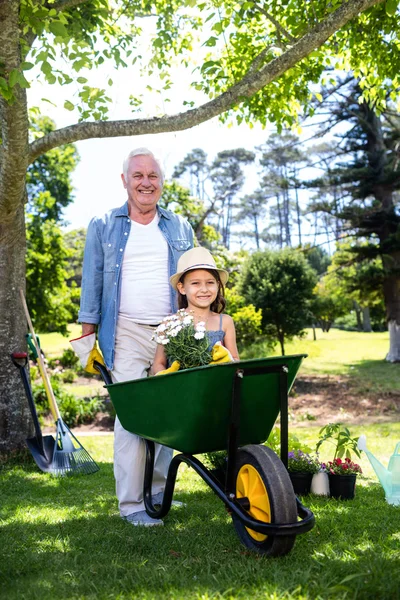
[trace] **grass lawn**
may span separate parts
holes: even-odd
[[[327,334],[317,329],[317,340],[313,342],[312,329],[307,329],[305,337],[301,339],[297,338],[285,345],[286,355],[304,353],[308,355],[307,359],[303,362],[300,373],[307,374],[342,375],[349,378],[353,388],[361,394],[374,393],[389,393],[393,391],[400,391],[400,364],[390,364],[384,361],[389,347],[389,336],[387,332],[377,333],[350,332],[332,328]],[[241,358],[250,358],[268,355],[265,344],[255,344],[241,353]],[[276,345],[273,355],[280,355],[280,347]]]
[[[191,469],[181,465],[176,497],[188,503],[186,507],[172,510],[165,520],[165,527],[152,529],[135,528],[118,518],[112,471],[112,435],[84,437],[80,441],[99,463],[102,470],[94,475],[59,479],[38,472],[31,460],[24,466],[9,466],[0,473],[1,508],[0,513],[0,574],[2,597],[11,600],[155,599],[187,600],[286,599],[306,600],[327,599],[372,599],[398,600],[400,596],[400,508],[387,505],[381,488],[364,458],[362,463],[368,477],[358,482],[356,499],[346,502],[311,496],[305,502],[316,514],[316,525],[312,531],[298,538],[292,553],[282,558],[269,559],[249,552],[240,544],[224,506]],[[369,426],[366,431],[369,446],[385,464],[400,437],[400,423]],[[304,441],[315,444],[317,429],[311,427],[297,432]],[[360,433],[366,428],[354,427],[351,432]]]

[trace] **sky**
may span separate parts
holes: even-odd
[[[122,162],[131,150],[138,147],[147,147],[159,158],[164,168],[166,179],[170,179],[175,166],[194,148],[202,148],[208,155],[210,163],[219,151],[242,147],[252,150],[266,141],[274,128],[264,129],[256,123],[251,129],[247,124],[227,126],[216,118],[186,131],[130,137],[95,139],[75,142],[81,160],[72,175],[75,201],[67,207],[64,214],[67,230],[86,227],[93,216],[103,214],[111,208],[122,205],[127,197],[121,181]],[[143,79],[137,66],[117,70],[105,62],[101,68],[89,71],[81,70],[79,76],[88,77],[90,85],[101,87],[107,86],[106,82],[110,79],[114,82],[109,89],[112,100],[110,107],[109,120],[175,113],[185,110],[181,100],[195,100],[198,105],[207,100],[197,92],[188,88],[188,72],[178,65],[172,68],[173,87],[168,105],[164,95],[146,91],[145,86],[149,83],[155,88],[160,85],[158,79]],[[28,95],[30,106],[38,106],[43,114],[52,118],[59,129],[77,122],[79,115],[77,111],[68,112],[63,106],[66,100],[77,102],[78,87],[68,86],[48,85],[43,79],[42,73],[32,70],[34,80]],[[145,95],[144,112],[134,116],[130,110],[128,100],[130,94],[138,93],[139,88]],[[243,195],[250,193],[258,187],[259,180],[256,165],[247,169],[246,182],[242,190]],[[245,241],[245,246],[252,245],[252,241]],[[52,102],[43,102],[45,97]],[[66,71],[65,62],[61,68]]]

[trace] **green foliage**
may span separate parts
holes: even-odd
[[[64,244],[63,237],[60,229],[52,219],[43,221],[37,215],[27,215],[27,255],[26,259],[27,299],[32,317],[36,330],[44,332],[57,331],[67,334],[67,325],[77,318],[77,303],[79,292],[76,288],[68,288],[66,284],[67,272],[65,268],[68,252]]]
[[[227,451],[216,451],[214,452],[208,452],[203,455],[205,459],[205,463],[208,468],[225,470],[226,466],[227,456]]]
[[[321,466],[317,458],[314,457],[309,454],[304,452],[300,449],[295,450],[290,450],[288,458],[288,471],[296,473],[309,473],[314,474],[319,471]]]
[[[383,306],[383,285],[384,273],[381,259],[373,257],[368,259],[368,253],[371,245],[365,241],[357,243],[354,239],[338,244],[337,249],[332,258],[332,262],[324,279],[327,290],[334,294],[338,298],[346,298],[354,300],[362,307]],[[361,256],[364,252],[364,257],[360,261],[357,255]],[[378,251],[378,249],[375,244],[375,250]]]
[[[324,331],[329,331],[331,326],[337,318],[342,316],[349,312],[351,308],[351,300],[344,294],[340,293],[338,289],[330,285],[327,285],[327,277],[322,280],[320,280],[314,290],[314,295],[310,305],[310,310],[316,322],[321,328]]]
[[[71,288],[66,284],[70,276],[68,269],[68,261],[71,254],[66,245],[59,224],[62,218],[62,211],[73,200],[72,191],[72,172],[78,162],[78,155],[74,145],[66,145],[61,148],[57,148],[41,156],[28,168],[27,179],[27,188],[28,200],[26,220],[27,247],[26,266],[27,290],[27,299],[33,321],[37,330],[46,331],[59,331],[66,334],[68,324],[77,319],[79,292],[75,283],[71,280]],[[55,129],[54,123],[46,117],[37,117],[32,113],[32,137],[37,138]]]
[[[319,430],[319,439],[316,445],[316,451],[318,452],[322,444],[326,441],[333,443],[335,447],[335,450],[333,460],[344,457],[351,459],[351,452],[354,452],[359,458],[361,455],[357,446],[358,438],[352,438],[349,429],[340,423],[330,423]]]
[[[299,437],[291,431],[288,436],[288,446],[290,450],[295,451],[301,450],[307,453],[312,453],[312,447],[304,443],[304,441],[300,441]],[[271,432],[265,444],[269,447],[278,455],[280,455],[280,450],[281,446],[280,439],[280,427],[274,427]]]
[[[328,268],[331,263],[331,259],[329,255],[326,251],[319,247],[313,247],[309,246],[302,247],[305,253],[305,257],[309,263],[311,267],[315,270],[318,275],[322,275],[325,274]]]
[[[77,376],[74,370],[70,369],[66,369],[61,375],[61,378],[64,384],[65,383],[73,383],[77,377]]]
[[[80,424],[92,421],[96,414],[102,410],[103,406],[103,402],[100,397],[96,396],[90,399],[78,398],[72,393],[68,392],[62,386],[58,377],[51,376],[51,383],[62,418],[69,427],[73,427]],[[32,381],[32,392],[35,404],[37,408],[39,417],[42,419],[50,414],[48,401],[43,383]]]
[[[235,325],[237,341],[241,345],[250,345],[259,337],[262,331],[261,327],[262,315],[261,310],[258,310],[251,304],[238,309],[232,316]]]
[[[245,264],[239,287],[240,292],[248,303],[252,303],[256,308],[262,310],[262,325],[263,331],[280,342],[282,354],[284,354],[284,339],[301,335],[310,318],[309,304],[316,279],[315,273],[300,252],[288,248],[281,251],[267,251],[254,253]]]
[[[240,346],[249,346],[261,335],[262,331],[261,325],[262,319],[262,315],[261,310],[258,310],[251,304],[247,306],[244,297],[239,294],[236,287],[225,289],[225,298],[227,302],[225,312],[233,318],[235,325],[236,335],[237,341]]]
[[[79,163],[79,155],[76,148],[73,144],[67,144],[61,147],[53,149],[42,155],[29,166],[27,172],[27,189],[28,201],[27,212],[37,216],[44,220],[50,219],[58,222],[62,220],[62,212],[74,200],[71,174]],[[51,118],[36,115],[36,111],[31,110],[30,135],[33,140],[53,131],[57,128]]]
[[[65,368],[73,368],[77,367],[80,363],[79,364],[79,359],[78,357],[72,348],[66,348],[63,352],[61,356],[58,360],[60,365]]]
[[[74,287],[81,288],[82,273],[83,259],[86,236],[86,228],[81,228],[66,232],[63,237],[65,245],[68,251],[67,259],[68,269],[68,275],[67,283],[68,287]]]

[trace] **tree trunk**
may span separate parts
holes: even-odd
[[[356,313],[357,325],[358,332],[363,330],[363,328],[361,316],[361,309],[357,302],[354,299],[353,302],[353,306]]]
[[[285,356],[284,340],[284,336],[283,334],[279,334],[279,341],[281,349],[281,352],[282,356]]]
[[[382,262],[387,273],[383,285],[384,295],[389,335],[389,351],[386,357],[387,362],[400,362],[400,278],[398,274],[400,271],[400,252],[396,251],[389,256],[383,257]]]
[[[363,315],[363,331],[366,332],[372,332],[371,322],[370,317],[370,310],[368,306],[367,307],[363,307],[362,311]]]
[[[394,363],[395,362],[400,362],[400,325],[393,320],[388,323],[389,334],[390,340],[390,344],[389,351],[386,357],[386,361]]]
[[[29,415],[28,407],[18,369],[12,363],[9,355],[13,352],[26,351],[26,323],[19,293],[19,289],[24,286],[25,278],[25,256],[26,248],[24,214],[24,206],[21,201],[17,212],[2,216],[0,231],[0,270],[2,278],[0,289],[0,346],[2,350],[0,356],[0,452],[16,449],[25,446],[25,440],[31,432],[32,422]]]

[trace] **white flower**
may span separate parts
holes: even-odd
[[[167,338],[163,338],[165,339],[162,339],[160,343],[164,345],[168,344],[169,343],[169,339]]]
[[[165,323],[161,323],[157,328],[157,332],[161,333],[162,332],[166,330],[167,326]]]
[[[196,331],[200,332],[204,332],[206,329],[205,324],[204,322],[200,322],[195,326]]]
[[[195,335],[194,333],[194,338],[198,340],[203,339],[205,335],[204,331],[196,331]]]
[[[183,319],[183,324],[186,325],[190,324],[193,320],[193,317],[189,315],[185,315],[187,316]]]

